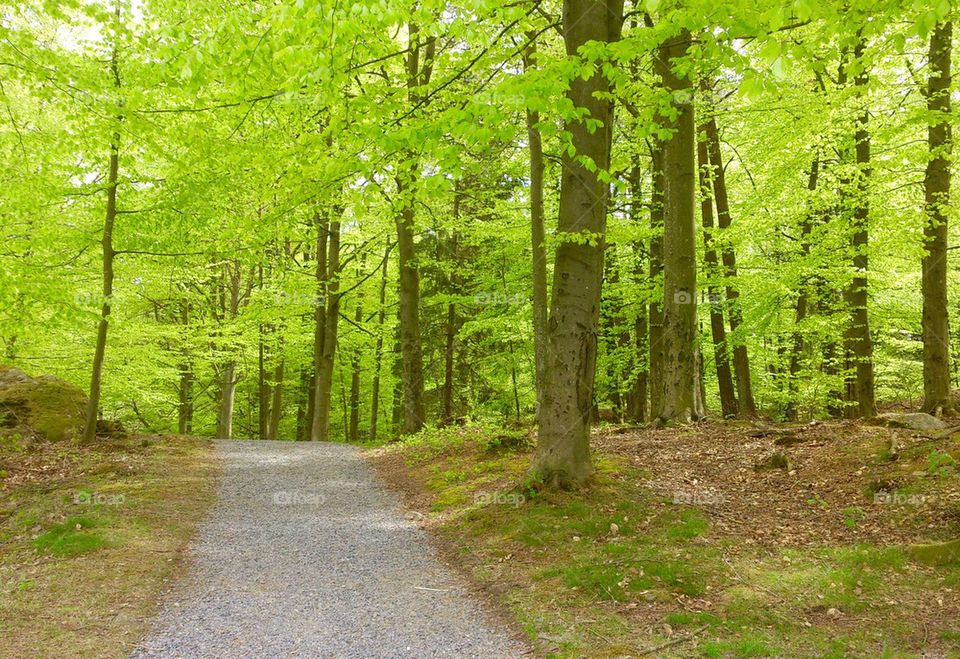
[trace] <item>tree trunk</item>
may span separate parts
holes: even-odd
[[[332,384],[336,350],[340,300],[339,292],[340,260],[340,208],[335,207],[331,210],[334,218],[330,220],[328,227],[328,254],[326,260],[326,271],[324,291],[325,297],[321,303],[326,305],[323,315],[324,323],[322,333],[322,349],[316,374],[314,412],[310,438],[314,441],[329,441]]]
[[[114,274],[114,251],[112,238],[117,212],[117,196],[119,161],[119,131],[115,131],[111,138],[106,193],[106,204],[103,229],[101,240],[103,269],[102,274],[102,292],[103,298],[92,367],[90,387],[85,416],[85,422],[81,439],[85,444],[95,441],[101,393],[103,367],[112,301]],[[121,85],[119,74],[118,47],[114,43],[110,66],[116,89],[119,90]],[[118,26],[120,19],[120,5],[118,1],[115,13]],[[122,117],[117,117],[116,122],[122,121]]]
[[[314,212],[314,221],[317,232],[316,242],[315,281],[316,286],[315,295],[313,365],[313,372],[310,377],[310,384],[306,424],[307,430],[307,437],[312,440],[316,439],[314,429],[317,417],[317,401],[318,375],[321,369],[324,346],[324,336],[326,327],[327,281],[328,277],[327,266],[328,220],[323,213]]]
[[[372,386],[371,409],[369,439],[374,442],[377,438],[380,395],[380,386],[384,338],[383,333],[385,328],[386,308],[386,296],[389,255],[392,246],[387,238],[383,259],[382,274],[379,296],[378,326],[374,360],[374,370]]]
[[[865,106],[858,117],[855,135],[855,158],[857,167],[856,186],[856,198],[853,214],[853,232],[851,237],[852,265],[855,274],[846,292],[847,303],[850,311],[850,324],[845,336],[845,350],[854,375],[847,380],[847,400],[857,403],[855,408],[847,408],[850,415],[869,418],[876,415],[874,391],[873,352],[868,315],[868,282],[867,278],[869,233],[868,225],[869,215],[869,188],[871,153],[870,135],[868,130],[869,112]],[[865,68],[854,78],[860,96],[865,102],[869,75]],[[862,37],[855,46],[854,58],[862,62],[865,43]]]
[[[179,368],[178,405],[178,431],[182,436],[192,433],[193,399],[193,387],[194,379],[193,368],[188,350],[183,348]],[[180,320],[185,333],[189,324],[189,303],[183,302],[180,309]]]
[[[951,413],[955,410],[950,397],[950,367],[947,289],[948,220],[946,210],[949,206],[951,176],[949,154],[952,144],[949,119],[951,110],[950,89],[951,85],[952,23],[948,21],[938,24],[931,34],[929,49],[929,75],[926,93],[927,107],[932,119],[928,127],[928,148],[929,154],[924,181],[926,221],[924,227],[925,251],[922,263],[922,292],[923,372],[924,392],[923,411],[933,414]]]
[[[697,361],[698,328],[697,319],[696,281],[697,274],[695,212],[696,169],[693,88],[691,79],[678,77],[672,69],[673,61],[686,55],[691,39],[689,31],[683,30],[661,45],[655,65],[664,89],[671,94],[676,118],[666,124],[672,131],[672,137],[663,143],[663,167],[664,175],[663,216],[664,234],[663,247],[664,293],[663,335],[664,367],[661,405],[655,416],[660,423],[678,422],[687,423],[702,417],[704,411],[697,406],[699,385]]]
[[[795,397],[797,380],[800,372],[801,362],[805,348],[804,336],[798,327],[808,315],[810,304],[809,286],[805,283],[801,283],[795,308],[795,327],[792,339],[793,343],[789,363],[789,378],[788,389],[790,396],[784,413],[787,420],[795,420],[797,414]],[[810,253],[810,234],[813,228],[814,218],[811,210],[804,217],[801,228],[801,253],[805,257]],[[808,177],[807,190],[811,193],[815,192],[818,186],[820,167],[819,157],[815,157],[812,161]]]
[[[720,290],[716,283],[718,277],[721,273],[717,253],[713,243],[714,221],[707,146],[706,141],[700,140],[698,144],[698,162],[704,247],[704,257],[708,279],[708,290],[711,328],[714,347],[715,363],[722,414],[724,418],[736,417],[738,413],[738,403],[729,361],[729,350],[726,337],[724,316]]]
[[[457,328],[456,305],[450,302],[447,306],[445,326],[444,371],[444,381],[441,392],[441,425],[449,425],[453,419],[454,360],[455,352],[455,340]]]
[[[535,363],[535,382],[537,393],[537,411],[536,418],[539,419],[540,397],[543,388],[547,341],[548,301],[546,252],[543,190],[544,184],[544,165],[542,140],[538,125],[540,120],[538,112],[527,110],[526,115],[530,177],[529,193],[530,197],[531,242],[532,252],[532,302]],[[535,66],[536,50],[532,35],[528,34],[529,46],[524,54],[524,70],[530,70]]]
[[[634,321],[633,338],[632,381],[627,395],[626,420],[635,423],[642,423],[646,421],[646,412],[649,365],[647,350],[648,335],[647,304],[642,303],[636,306],[637,310]],[[635,161],[629,176],[630,192],[630,218],[632,223],[639,225],[642,211],[642,169]],[[640,240],[632,244],[634,262],[632,275],[635,286],[650,285],[645,281],[644,264],[644,245]]]
[[[532,472],[547,484],[565,487],[583,483],[592,470],[589,447],[590,416],[595,371],[608,186],[596,172],[608,170],[613,125],[612,104],[608,97],[609,83],[601,68],[585,78],[577,75],[571,83],[566,96],[576,108],[585,108],[590,119],[601,124],[591,131],[583,119],[569,119],[565,124],[575,150],[575,157],[564,151],[561,162],[562,168],[558,232],[548,330],[548,351],[542,391],[538,442]],[[591,41],[608,42],[618,39],[623,5],[622,0],[564,0],[563,35],[568,56],[576,56],[581,46]],[[596,168],[587,168],[580,158],[592,159]]]
[[[281,354],[275,367],[273,377],[272,402],[270,408],[270,419],[267,435],[268,439],[275,440],[279,439],[279,427],[282,416],[282,397],[285,366],[283,354]]]
[[[233,418],[235,395],[237,381],[236,376],[236,365],[232,362],[227,362],[222,369],[220,387],[220,397],[217,420],[217,439],[233,439]]]
[[[350,397],[349,403],[350,407],[349,426],[348,435],[351,441],[359,441],[360,394],[361,376],[360,372],[361,352],[358,347],[354,352],[351,358],[351,374]],[[358,326],[362,323],[363,317],[362,301],[358,300],[355,312],[355,321]]]
[[[651,150],[651,164],[652,184],[650,214],[651,235],[649,249],[649,279],[652,295],[649,305],[648,357],[650,410],[650,418],[657,418],[663,405],[664,352],[663,335],[663,196],[665,185],[663,166],[663,143],[659,140],[654,140]]]
[[[718,130],[715,118],[711,115],[705,123],[705,128],[717,216],[718,229],[724,233],[731,226],[731,217]],[[733,363],[737,389],[739,412],[750,417],[755,414],[756,410],[752,389],[752,381],[747,346],[742,342],[737,342],[733,347]],[[737,269],[735,252],[727,237],[721,239],[721,259],[723,263],[726,282],[725,289],[729,312],[729,324],[731,333],[736,333],[742,322],[742,314],[739,302],[739,292],[734,283],[737,275]]]

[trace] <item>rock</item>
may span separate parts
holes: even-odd
[[[886,413],[878,415],[876,421],[881,425],[894,428],[902,428],[917,431],[939,431],[947,428],[947,424],[941,420],[929,414],[919,412],[917,413]]]
[[[31,377],[19,369],[0,365],[0,428],[36,433],[51,441],[62,441],[79,435],[84,421],[86,398],[82,391],[73,385],[51,376]]]
[[[794,468],[790,459],[784,452],[776,451],[761,461],[754,465],[754,469],[758,471],[772,469],[782,469],[788,471]]]

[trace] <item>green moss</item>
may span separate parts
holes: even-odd
[[[106,540],[98,533],[91,530],[98,525],[98,521],[92,518],[83,516],[69,517],[65,522],[56,525],[33,541],[36,548],[60,556],[72,556],[102,548],[106,545]]]

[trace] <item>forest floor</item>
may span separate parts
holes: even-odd
[[[0,438],[0,657],[97,657],[125,655],[143,634],[165,582],[180,570],[187,543],[212,502],[219,465],[207,440],[179,437],[134,437],[98,441],[94,446],[82,448],[70,441],[51,443],[8,434]]]
[[[369,451],[381,476],[404,493],[407,506],[418,512],[451,563],[460,566],[495,605],[508,612],[524,630],[538,654],[546,656],[960,656],[960,565],[932,567],[910,560],[909,544],[960,538],[960,442],[950,438],[931,440],[903,431],[852,422],[827,422],[760,429],[753,424],[713,423],[662,430],[608,427],[595,431],[592,443],[597,471],[590,485],[578,492],[550,492],[522,486],[533,442],[524,433],[481,428],[431,430],[402,442]],[[788,460],[768,469],[770,455],[779,452]]]

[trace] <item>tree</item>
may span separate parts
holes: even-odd
[[[610,84],[598,66],[585,76],[580,74],[570,82],[567,97],[575,108],[586,108],[586,117],[567,118],[564,129],[570,133],[571,148],[563,154],[558,225],[558,242],[555,253],[548,330],[548,351],[540,397],[541,409],[537,448],[532,472],[545,482],[560,487],[574,486],[585,481],[591,471],[589,435],[597,351],[597,340],[608,193],[608,184],[603,175],[609,166],[612,131],[612,103],[606,95]],[[563,38],[568,57],[581,57],[581,47],[590,42],[610,43],[617,40],[622,19],[623,0],[564,0]]]
[[[952,145],[950,120],[951,102],[951,79],[952,24],[949,20],[937,24],[929,38],[929,75],[925,94],[929,113],[928,138],[929,159],[926,165],[924,181],[924,194],[926,221],[924,225],[925,248],[922,264],[923,409],[932,414],[951,413],[954,407],[950,398],[950,367],[947,292],[948,217],[946,211],[950,202],[951,171],[949,158]]]
[[[662,388],[662,397],[653,415],[660,423],[688,422],[701,418],[704,412],[699,396],[697,302],[697,274],[695,208],[696,177],[694,106],[693,84],[688,75],[676,72],[674,68],[680,59],[686,55],[691,41],[691,33],[682,28],[677,34],[666,39],[660,47],[655,66],[665,93],[669,94],[668,107],[662,115],[669,120],[665,127],[671,134],[663,143],[663,170],[664,174],[663,211],[664,240],[663,244],[664,292],[663,336],[664,368],[662,380],[658,385]]]

